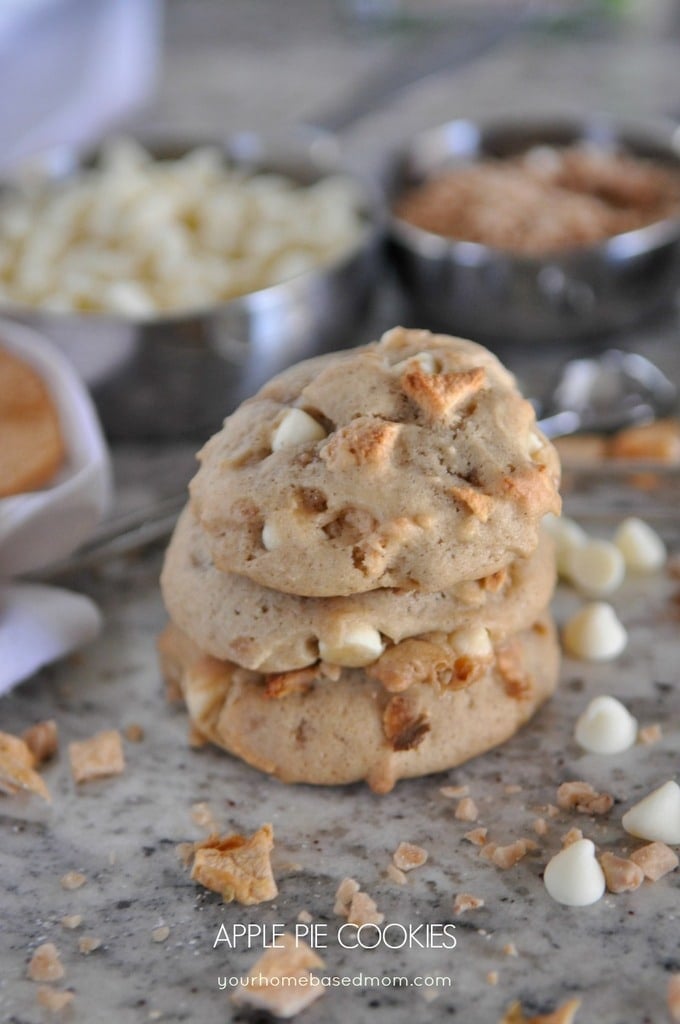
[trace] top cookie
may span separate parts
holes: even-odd
[[[539,523],[546,511],[559,512],[559,463],[555,450],[536,427],[533,409],[518,393],[513,378],[490,352],[471,341],[396,327],[375,344],[302,362],[273,379],[226,420],[223,428],[199,452],[201,467],[190,486],[192,501],[217,568],[243,575],[267,587],[304,596],[343,596],[387,586],[434,591],[497,572],[518,556],[528,555],[537,545]]]

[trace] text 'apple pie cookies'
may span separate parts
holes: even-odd
[[[559,512],[559,463],[554,449],[537,427],[532,406],[520,396],[513,378],[490,352],[471,341],[396,327],[371,345],[311,359],[278,375],[229,417],[199,455],[201,467],[190,486],[190,502],[179,521],[166,557],[161,583],[171,622],[158,642],[166,678],[180,685],[194,727],[207,739],[285,781],[331,785],[366,779],[374,790],[386,793],[398,779],[447,769],[508,739],[551,693],[557,680],[558,648],[547,608],[555,581],[555,556],[540,523],[546,512]]]

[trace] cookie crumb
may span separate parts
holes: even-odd
[[[34,770],[35,756],[25,740],[12,734],[0,732],[0,791],[10,796],[16,795],[21,791],[33,793],[50,803],[51,797],[46,785],[40,775]]]
[[[207,802],[196,802],[191,807],[191,819],[198,827],[203,828],[213,834],[219,831],[219,827],[216,821],[211,808]]]
[[[532,827],[535,833],[540,836],[544,836],[548,833],[549,827],[544,817],[539,817],[534,820]]]
[[[33,755],[35,764],[39,765],[54,756],[58,749],[58,729],[55,720],[44,720],[33,725],[24,732],[22,738]]]
[[[360,891],[359,883],[355,879],[349,878],[345,878],[340,883],[336,891],[333,912],[341,916],[347,917],[349,912],[350,906],[354,895]]]
[[[165,925],[153,929],[151,933],[153,941],[157,943],[161,943],[166,941],[170,934],[170,928]]]
[[[469,795],[469,785],[458,785],[456,786],[444,786],[439,789],[440,794],[447,798],[458,799]]]
[[[87,956],[102,946],[102,940],[96,936],[88,935],[84,935],[79,939],[78,944],[79,951],[84,955]]]
[[[105,730],[83,741],[76,741],[69,744],[69,755],[74,781],[78,784],[100,778],[108,777],[122,773],[125,767],[121,736],[118,730]]]
[[[387,866],[386,872],[387,876],[395,883],[401,885],[406,885],[408,880],[404,871],[398,868],[392,862]]]
[[[193,721],[190,721],[188,725],[187,734],[187,741],[190,748],[196,750],[201,749],[207,745],[208,741],[203,733],[198,729]]]
[[[607,793],[597,793],[589,783],[579,780],[562,783],[557,792],[557,803],[560,808],[567,810],[575,810],[580,813],[596,815],[601,815],[607,813],[613,805],[613,797]]]
[[[183,842],[175,845],[175,852],[178,858],[182,863],[184,867],[188,867],[190,864],[193,858],[195,850],[195,844],[192,842]]]
[[[454,914],[462,914],[468,911],[480,908],[484,906],[484,899],[468,893],[460,893],[455,896],[453,907]]]
[[[504,786],[503,790],[506,795],[514,795],[519,793],[523,791],[523,787],[518,784],[509,784]]]
[[[427,851],[420,846],[406,842],[401,842],[397,848],[393,855],[393,862],[396,868],[405,872],[412,870],[423,865],[427,862],[428,856]]]
[[[464,834],[463,839],[477,846],[484,846],[488,832],[487,827],[479,827]]]
[[[69,871],[60,877],[60,884],[63,889],[71,891],[78,889],[87,883],[87,876],[81,872],[73,871]]]
[[[377,910],[377,906],[373,899],[365,892],[358,891],[352,897],[347,916],[348,923],[356,925],[360,927],[367,924],[373,924],[378,925],[384,922],[384,915]]]
[[[455,818],[462,821],[471,822],[477,821],[479,812],[475,803],[471,797],[464,797],[459,801],[454,814]]]
[[[651,745],[660,741],[662,737],[662,727],[658,722],[639,728],[638,735],[638,742],[643,745]]]
[[[301,923],[308,924],[312,922],[313,918],[312,914],[305,910],[301,910],[297,916],[297,921]]]
[[[78,914],[68,915],[61,918],[60,924],[61,922],[62,927],[73,930],[80,926],[83,920],[82,915]]]
[[[561,839],[562,848],[566,848],[579,840],[583,839],[583,833],[580,829],[573,827]]]
[[[252,905],[274,899],[278,893],[271,866],[270,855],[273,848],[273,828],[267,823],[248,838],[238,834],[225,836],[213,835],[201,842],[193,844],[193,860],[191,879],[211,890],[220,893],[226,902],[235,901],[244,905]]]
[[[503,846],[492,843],[487,843],[480,849],[480,856],[489,861],[501,870],[506,870],[514,866],[531,850],[536,849],[537,845],[530,839],[520,838],[511,843]]]
[[[491,986],[496,986],[498,983],[499,976],[497,971],[493,970],[487,972],[486,977],[487,984]]]
[[[675,852],[663,842],[655,841],[640,848],[632,853],[629,858],[643,871],[645,877],[652,881],[658,880],[678,867],[679,859]]]
[[[241,984],[231,997],[235,1003],[262,1009],[278,1017],[289,1018],[298,1014],[324,993],[324,987],[310,985],[311,969],[323,967],[325,962],[304,942],[298,941],[288,932],[281,936],[281,946],[266,950],[253,965],[247,977],[247,984]]]
[[[502,949],[502,953],[507,956],[514,957],[518,957],[519,955],[516,945],[512,941],[504,945]]]
[[[498,1024],[572,1024],[581,1005],[581,999],[573,998],[551,1013],[534,1016],[529,1018],[525,1016],[521,1003],[517,1001],[510,1005]]]
[[[614,894],[629,891],[634,891],[642,884],[644,877],[641,867],[629,859],[619,857],[609,852],[604,852],[599,859],[604,873],[607,890]]]
[[[74,996],[74,992],[66,990],[59,990],[46,986],[41,986],[37,991],[37,1001],[39,1005],[50,1012],[55,1014],[60,1013],[73,1002]]]
[[[40,945],[36,948],[28,965],[27,974],[32,981],[41,982],[49,982],[61,979],[65,973],[57,947],[51,941]]]
[[[136,743],[142,742],[145,738],[145,730],[139,723],[131,723],[125,728],[124,733],[125,737],[129,742]]]
[[[680,973],[674,973],[669,977],[667,988],[667,1004],[670,1017],[674,1024],[680,1024]]]

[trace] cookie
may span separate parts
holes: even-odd
[[[315,679],[279,694],[267,686],[268,677],[207,656],[177,627],[170,625],[159,640],[162,665],[168,681],[180,685],[194,726],[204,737],[255,767],[290,783],[337,785],[365,779],[376,792],[387,793],[399,778],[414,777],[449,769],[509,739],[555,689],[558,671],[558,648],[553,623],[546,614],[529,629],[514,635],[495,651],[495,660],[472,685],[458,690],[421,682],[395,694],[361,670],[342,670],[337,680]]]
[[[172,620],[206,653],[261,672],[282,672],[308,666],[320,658],[320,648],[325,654],[345,648],[348,635],[358,628],[377,631],[383,642],[393,644],[423,633],[444,632],[483,626],[496,641],[532,623],[550,600],[555,580],[555,558],[552,540],[542,531],[535,551],[526,558],[516,559],[498,573],[480,580],[459,583],[449,591],[422,592],[410,590],[376,589],[349,597],[306,598],[267,589],[243,576],[218,571],[213,565],[205,535],[189,507],[181,515],[166,555],[161,584],[165,603]]]
[[[189,489],[216,568],[245,576],[263,586],[304,596],[343,596],[381,588],[407,588],[429,592],[447,590],[462,581],[491,575],[535,548],[542,515],[559,510],[557,452],[536,427],[533,409],[518,393],[513,378],[490,352],[470,341],[397,327],[369,346],[309,360],[276,377],[236,411],[200,453],[201,466]]]
[[[0,498],[38,489],[49,483],[65,459],[65,448],[57,411],[43,380],[30,364],[0,347]]]

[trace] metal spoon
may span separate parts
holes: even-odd
[[[571,360],[565,364],[554,392],[545,405],[538,403],[540,417],[538,424],[547,437],[554,438],[579,432],[606,433],[669,414],[676,402],[677,389],[661,370],[646,358],[638,354],[612,349],[597,357]]]

